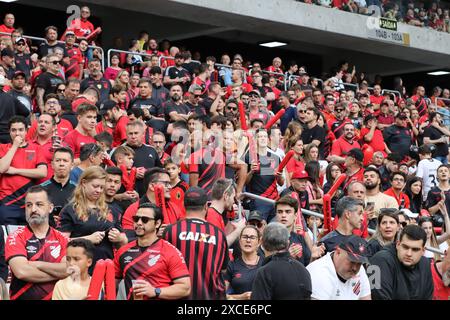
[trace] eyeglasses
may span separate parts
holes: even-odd
[[[54,60],[56,61],[52,61],[48,62],[51,63],[55,65],[59,65],[62,63],[58,60]]]
[[[162,181],[158,180],[154,182],[157,183],[162,184],[166,187],[171,187],[171,185],[170,181]]]
[[[257,237],[255,236],[251,236],[243,235],[241,238],[241,239],[246,240],[250,240],[254,241],[252,240],[257,240]]]
[[[156,220],[155,218],[143,216],[138,216],[136,215],[132,217],[132,221],[133,219],[134,223],[138,223],[140,219],[144,224],[146,224],[151,220]]]

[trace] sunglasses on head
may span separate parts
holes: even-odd
[[[133,216],[133,218],[132,218],[134,222],[134,223],[138,223],[140,219],[145,225],[147,223],[151,220],[156,220],[155,218],[143,216],[139,216],[135,215],[137,216]]]

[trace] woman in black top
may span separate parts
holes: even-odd
[[[323,187],[323,191],[325,194],[330,190],[332,186],[340,175],[342,174],[342,170],[339,165],[336,164],[332,162],[330,162],[327,167],[326,170],[326,178],[327,182],[325,183]],[[335,209],[337,202],[344,194],[342,187],[339,187],[334,195],[331,200],[332,216],[333,218],[335,215]]]
[[[252,285],[258,269],[263,265],[264,258],[258,255],[258,248],[260,244],[261,235],[258,229],[252,225],[247,225],[241,232],[239,240],[239,246],[241,250],[241,257],[236,260],[229,262],[225,276],[225,281],[227,288],[227,300],[250,300]]]
[[[95,246],[94,262],[92,268],[97,260],[102,259],[113,259],[113,247],[118,248],[128,242],[127,238],[121,230],[121,224],[120,217],[115,212],[111,211],[106,202],[104,190],[106,181],[106,171],[96,165],[85,170],[81,176],[78,185],[74,191],[73,197],[69,203],[62,210],[60,216],[60,224],[59,231],[71,238],[83,238],[91,241]]]
[[[407,180],[404,193],[409,197],[410,203],[410,211],[414,213],[418,213],[420,214],[423,207],[422,189],[423,187],[422,179],[420,177],[414,176]]]
[[[398,219],[397,209],[389,208],[380,209],[380,213],[378,217],[378,222],[375,234],[374,234],[368,244],[368,250],[370,255],[372,256],[379,251],[384,247],[389,244],[393,243],[396,239],[397,233],[400,229],[399,218]]]

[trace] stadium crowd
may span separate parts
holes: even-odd
[[[416,1],[410,0],[406,1],[384,0],[320,0],[296,0],[296,1],[323,6],[324,7],[333,8],[349,12],[386,18],[414,26],[428,28],[443,32],[450,32],[450,21],[449,6],[447,3],[439,1]]]
[[[0,30],[11,35],[2,35],[0,85],[0,226],[0,282],[7,282],[9,290],[0,285],[0,298],[46,300],[98,298],[89,296],[93,272],[108,259],[113,261],[116,280],[123,280],[123,299],[358,299],[448,299],[450,295],[450,255],[446,254],[450,237],[450,199],[449,132],[442,115],[448,112],[449,89],[435,88],[429,96],[420,83],[410,96],[398,78],[393,93],[383,89],[379,76],[373,84],[343,62],[326,79],[311,78],[306,67],[291,61],[284,69],[281,58],[275,57],[271,66],[245,61],[241,54],[221,56],[220,64],[210,55],[202,64],[193,59],[190,52],[171,45],[167,40],[160,45],[144,31],[130,45],[130,54],[113,54],[106,70],[102,70],[101,53],[91,45],[99,31],[89,22],[90,8],[82,7],[82,17],[61,34],[64,43],[58,42],[59,30],[53,26],[45,28],[46,41],[37,46],[14,27],[14,16],[8,13]],[[293,76],[287,88],[285,79]]]

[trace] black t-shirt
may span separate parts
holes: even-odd
[[[423,137],[427,137],[432,140],[436,140],[442,138],[440,137],[444,136],[442,132],[436,128],[430,125],[431,126],[426,127],[424,131]],[[435,143],[436,147],[436,151],[434,152],[434,156],[437,157],[443,157],[447,156],[449,152],[447,143]]]
[[[394,151],[401,155],[402,159],[409,154],[409,151],[412,144],[411,132],[408,128],[402,127],[396,125],[392,125],[384,129],[383,133],[383,137],[386,144],[391,151]]]
[[[297,192],[298,195],[300,200],[300,204],[301,208],[308,210],[310,209],[309,204],[309,196],[307,192],[308,191],[301,191]],[[281,192],[280,197],[289,196],[294,192],[295,192],[292,186],[288,187],[290,188],[287,188]]]
[[[51,93],[56,94],[57,92],[57,86],[62,83],[64,83],[64,80],[60,77],[51,73],[47,72],[45,72],[38,76],[38,77],[36,81],[36,87],[44,89],[44,98],[47,94]]]
[[[190,102],[186,102],[186,104],[190,110],[190,112],[192,112],[196,114],[201,116],[202,115],[206,115],[206,113],[205,108],[201,105],[200,104],[196,106],[192,105]]]
[[[442,198],[441,199],[441,194],[442,190],[438,187],[433,187],[428,193],[426,202],[425,206],[428,210],[431,207],[435,206]],[[447,210],[447,212],[450,212],[450,190],[446,191],[444,191],[445,197],[445,203]],[[442,215],[443,214],[440,210],[435,213],[437,213]]]
[[[69,180],[63,187],[61,184],[55,181],[53,177],[48,180],[42,183],[41,186],[46,189],[50,200],[53,204],[57,212],[56,213],[61,212],[62,208],[66,206],[71,198],[76,187],[76,183]],[[51,227],[57,228],[53,218],[54,213],[50,214],[49,223]]]
[[[307,128],[304,129],[302,133],[301,138],[304,144],[310,144],[313,140],[317,140],[321,142],[319,146],[318,145],[319,151],[319,155],[320,159],[324,159],[324,147],[325,143],[326,133],[325,129],[317,125],[312,128],[311,129]]]
[[[162,85],[160,86],[159,87],[153,84],[152,85],[152,98],[158,105],[162,105],[161,104],[169,99],[169,90]]]
[[[197,73],[198,69],[199,69],[200,65],[198,62],[190,61],[192,62],[182,64],[182,67],[186,69],[189,73],[192,76]]]
[[[32,111],[32,103],[30,97],[21,92],[11,89],[8,93],[12,95],[15,98],[27,109],[31,111]]]
[[[170,122],[173,122],[173,120],[171,120],[169,114],[174,111],[178,113],[179,114],[187,115],[191,110],[190,109],[187,105],[183,103],[179,104],[175,104],[175,102],[171,100],[170,100],[164,105],[164,109],[166,120]]]
[[[25,74],[27,79],[29,79],[33,65],[30,54],[20,54],[22,55],[15,54],[15,61],[16,71],[23,71]]]
[[[58,43],[54,45],[49,45],[48,43],[44,42],[40,45],[38,53],[40,59],[41,58],[46,56],[49,54],[55,53],[55,48],[57,48],[57,47],[63,50],[63,57],[68,57],[68,54],[64,44]]]
[[[8,266],[5,260],[5,247],[4,232],[2,227],[0,225],[0,279],[2,279],[6,282],[8,275]]]
[[[10,94],[0,91],[0,143],[9,143],[11,138],[10,137],[8,126],[9,120],[15,115],[20,115],[26,117],[31,113],[25,106],[12,96]]]
[[[97,80],[95,80],[89,77],[89,78],[84,79],[81,83],[80,88],[80,92],[82,92],[88,88],[89,87],[96,87],[100,92],[100,98],[98,102],[99,103],[101,103],[109,99],[109,95],[112,87],[110,81],[102,77],[101,79]]]
[[[253,283],[258,269],[262,266],[264,261],[264,257],[259,257],[258,263],[255,265],[247,265],[242,259],[238,259],[234,261],[230,261],[225,274],[224,279],[230,283],[230,288],[227,293],[230,294],[241,294],[252,290]]]
[[[62,209],[60,216],[60,227],[57,229],[62,232],[70,232],[70,237],[73,238],[88,236],[98,231],[109,231],[112,227],[122,231],[121,224],[121,216],[117,216],[117,211],[110,209],[106,221],[102,217],[101,219],[97,213],[91,213],[89,216],[87,221],[82,221],[77,215],[72,204],[69,204]],[[100,259],[113,259],[113,245],[109,240],[107,234],[99,244],[95,245],[94,259],[94,263]]]
[[[209,97],[205,97],[199,104],[205,110],[208,115],[210,112],[211,107],[214,101],[215,100]]]
[[[277,168],[280,161],[279,156],[269,150],[265,153],[267,154],[262,156],[258,154],[258,158],[260,166],[260,171],[253,173],[250,183],[246,187],[249,192],[258,195],[266,197],[270,199],[276,199],[278,195],[276,179],[274,173],[275,169]],[[243,161],[248,165],[248,173],[251,169],[249,152],[247,152],[244,157]]]
[[[336,229],[328,234],[319,241],[325,245],[326,251],[326,252],[330,252],[334,251],[339,244],[345,239],[349,237],[349,236],[344,235],[339,232]]]
[[[191,74],[190,73],[187,69],[183,68],[179,69],[175,66],[169,66],[165,71],[164,77],[165,76],[169,76],[170,80],[171,79],[181,78],[187,76],[192,80]],[[187,81],[184,83],[177,83],[182,87],[183,91],[183,92],[187,92],[191,81]]]

